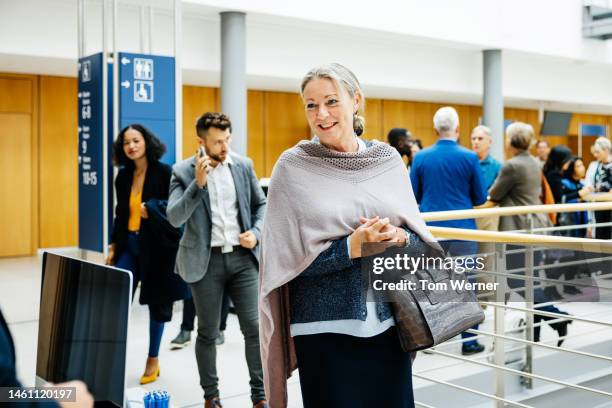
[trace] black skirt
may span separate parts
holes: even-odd
[[[304,408],[371,408],[375,407],[398,408],[414,408],[410,354],[402,351],[395,327],[391,327],[383,333],[373,337],[366,338],[330,333],[297,336],[293,338],[297,356],[302,396]]]

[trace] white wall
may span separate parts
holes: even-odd
[[[183,0],[188,3],[224,9],[232,8],[254,14],[261,14],[380,31],[418,38],[431,39],[478,48],[498,48],[596,62],[612,63],[612,45],[608,42],[582,39],[582,0],[375,0],[311,0],[304,2],[276,0]]]
[[[612,114],[612,48],[609,41],[584,40],[581,36],[581,0],[454,0],[402,1],[379,0],[375,2],[314,0],[308,2],[184,0],[182,61],[185,83],[218,86],[220,61],[219,10],[238,9],[247,10],[247,72],[249,88],[296,91],[301,76],[312,66],[329,61],[341,62],[353,69],[361,80],[368,96],[401,99],[441,101],[479,104],[482,92],[482,48],[503,48],[503,90],[508,106],[535,108],[543,104],[548,108]],[[0,0],[0,71],[76,75],[77,40],[76,0]],[[119,44],[122,51],[139,52],[138,6],[121,2]],[[173,53],[172,16],[169,10],[157,10],[154,18],[153,53],[169,55]],[[101,50],[101,6],[88,1],[88,54]]]

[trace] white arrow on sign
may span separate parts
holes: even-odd
[[[125,57],[124,56],[121,60],[122,65],[125,65],[130,63],[131,61]]]
[[[121,82],[121,86],[127,88],[131,87],[130,86],[130,82],[126,80],[126,81]]]

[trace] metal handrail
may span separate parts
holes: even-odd
[[[415,407],[432,408],[436,408],[432,406],[427,404],[421,403],[423,402],[414,401]]]
[[[575,316],[537,310],[533,300],[533,281],[545,284],[571,284],[566,280],[542,278],[533,275],[536,270],[549,269],[581,264],[581,261],[568,261],[561,263],[541,265],[532,265],[534,250],[539,247],[568,249],[599,253],[598,260],[603,261],[612,253],[612,242],[603,240],[568,237],[553,235],[534,235],[533,217],[529,217],[529,228],[524,231],[514,231],[506,232],[471,230],[430,226],[429,231],[438,239],[450,239],[491,243],[527,245],[518,251],[526,254],[526,268],[519,268],[508,271],[505,263],[506,245],[497,245],[494,259],[501,272],[483,271],[483,275],[495,275],[498,282],[504,277],[522,279],[525,283],[527,307],[517,307],[503,304],[503,297],[498,293],[496,297],[497,302],[480,301],[481,305],[490,305],[495,308],[495,329],[491,332],[469,329],[465,331],[475,335],[471,340],[489,336],[493,338],[495,345],[494,364],[462,357],[435,349],[429,350],[434,354],[494,369],[496,381],[495,392],[496,407],[503,407],[505,402],[498,399],[505,396],[503,372],[515,374],[526,380],[522,384],[528,388],[532,388],[534,379],[560,385],[566,388],[584,391],[612,398],[612,393],[532,373],[533,357],[532,347],[560,351],[578,356],[594,358],[603,361],[612,362],[612,357],[576,350],[558,347],[556,345],[533,341],[532,327],[538,326],[533,321],[533,315],[549,316],[556,321],[578,321],[603,327],[602,332],[612,328],[612,323]],[[422,214],[425,221],[438,221],[524,214],[612,210],[612,201],[607,202],[494,208],[426,213]],[[504,309],[526,312],[527,324],[525,328],[526,338],[512,337],[506,334],[503,325]],[[504,365],[504,341],[513,342],[526,352],[526,362],[524,367],[519,370],[509,368]],[[581,228],[597,227],[596,223],[576,226],[541,228],[536,231],[566,230]],[[465,387],[460,387],[465,391],[477,394],[481,392]],[[570,282],[576,286],[592,286],[594,285]],[[430,379],[441,384],[454,385],[440,380]],[[523,276],[510,273],[525,271]],[[415,377],[428,379],[417,373]],[[539,325],[549,324],[549,321],[539,323]],[[612,288],[600,287],[603,291]],[[451,341],[444,344],[456,343]]]
[[[560,226],[544,227],[534,228],[529,232],[535,232],[558,231],[571,230],[582,229],[586,229],[594,226],[593,222],[586,224],[580,224],[572,225]],[[612,226],[612,222],[607,222],[605,223],[597,223],[596,226],[599,227],[603,227]],[[513,230],[507,232],[515,232],[524,233],[530,231],[522,229],[524,230]]]
[[[581,265],[587,263],[597,263],[612,260],[612,256],[604,256],[606,257],[594,258],[589,258],[588,261],[584,260],[574,261],[567,261],[555,263],[551,263],[539,265],[535,265],[534,267],[539,270],[551,269],[555,269],[555,268],[568,266]],[[507,270],[507,273],[524,271],[526,268],[513,268]]]
[[[481,218],[495,216],[506,216],[527,214],[540,213],[579,212],[577,211],[593,211],[612,210],[612,201],[606,202],[588,203],[566,204],[553,204],[524,206],[502,207],[474,209],[427,212],[420,213],[425,221],[439,221]]]
[[[612,398],[612,393],[592,388],[566,382],[548,377],[513,369],[506,367],[484,362],[476,361],[468,358],[462,357],[449,353],[443,352],[433,349],[431,353],[440,355],[487,367],[503,371],[532,379],[536,379],[561,385],[566,387],[601,395]]]
[[[533,327],[548,325],[559,322],[563,321],[568,320],[568,315],[564,315],[564,318],[555,318],[550,320],[542,321],[539,323],[533,325]],[[604,314],[609,314],[609,309],[604,311],[598,311],[581,315],[577,317],[584,317],[597,315]],[[507,334],[522,331],[526,328],[522,327],[517,328],[503,331]],[[602,331],[612,330],[612,329],[608,328],[601,329],[595,329],[597,330],[587,332],[587,334],[590,334]],[[558,304],[558,302],[545,302],[547,303],[538,304],[538,307],[551,304]],[[585,333],[580,333],[573,336],[579,337]]]
[[[520,311],[533,314],[558,318],[565,318],[565,320],[571,320],[580,321],[586,323],[600,325],[612,328],[612,322],[608,322],[598,321],[570,315],[566,315],[552,312],[546,312],[541,310],[519,307],[502,304],[491,302],[482,301],[479,303],[489,306]]]
[[[612,254],[612,242],[604,240],[544,235],[526,234],[507,232],[472,230],[446,227],[428,226],[429,231],[437,238],[453,239],[460,240],[492,243],[517,244],[525,245],[528,244],[536,244],[550,248],[577,249],[590,252],[599,252]]]
[[[428,377],[418,374],[413,374],[413,376],[422,379],[426,381],[430,381],[468,392],[501,402],[515,406],[523,408],[534,408],[534,407],[510,400],[490,394],[475,390],[455,384],[449,382]]]
[[[525,280],[540,282],[545,282],[557,284],[570,285],[582,287],[593,287],[604,290],[612,290],[612,287],[607,286],[595,285],[591,285],[584,283],[578,283],[571,280],[563,280],[537,277],[533,276],[521,275],[510,272],[520,272],[525,271],[526,268],[516,268],[518,269],[513,269],[508,272],[478,271],[476,275],[480,274],[498,276],[504,276],[510,279]],[[525,287],[517,287],[508,291],[519,290],[525,290]],[[557,267],[568,266],[566,265],[556,264]],[[543,269],[553,269],[551,268],[540,268]],[[537,269],[540,269],[539,265]],[[545,286],[539,286],[542,288]]]
[[[612,357],[589,353],[577,350],[558,347],[553,346],[541,343],[513,337],[504,335],[487,332],[475,329],[469,329],[465,332],[481,335],[495,337],[503,339],[539,347],[556,350],[569,353],[607,361],[612,362]],[[471,336],[469,339],[473,339]]]
[[[570,335],[556,337],[555,339],[543,341],[541,343],[552,342],[556,342],[559,340],[573,339],[597,333],[606,332],[611,330],[607,328],[601,328],[599,329],[593,330]],[[458,362],[440,366],[427,368],[416,372],[416,374],[422,374],[434,371],[445,369],[463,364],[462,362]],[[446,346],[463,342],[465,340],[471,340],[484,337],[485,336],[476,336],[466,339],[462,339],[451,341],[447,341],[431,349],[438,349]],[[490,352],[476,355],[471,358],[473,359],[485,359],[493,356],[494,352]],[[526,345],[520,345],[518,346],[508,348],[505,352],[510,353],[516,351],[525,349]],[[536,324],[535,323],[534,327],[558,321],[562,319],[556,319]],[[508,333],[519,331],[525,331],[525,326],[520,328],[511,330],[505,332]],[[593,314],[605,313],[601,311]]]

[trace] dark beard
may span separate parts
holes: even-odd
[[[208,153],[206,154],[210,157],[209,158],[219,163],[222,163],[223,161],[220,157],[219,155],[215,155]],[[226,156],[227,158],[227,153]]]

